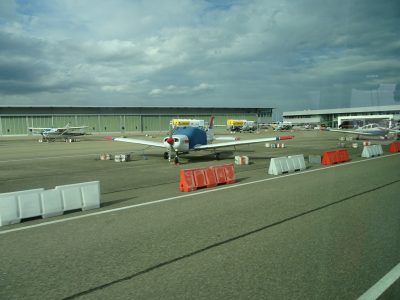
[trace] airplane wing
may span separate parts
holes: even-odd
[[[389,129],[388,128],[389,132],[394,133],[400,133],[400,130],[393,129]]]
[[[71,127],[73,126],[69,126],[64,129],[77,130],[88,128],[88,126],[79,126]]]
[[[362,135],[374,135],[374,134],[370,132],[355,131],[347,130],[333,129],[329,129],[326,131],[338,132],[351,134]]]
[[[69,126],[67,127],[61,127],[57,128],[51,127],[41,127],[43,128],[37,127],[28,127],[28,130],[39,130],[37,131],[44,130],[48,130],[53,129],[58,131],[71,130],[78,130],[88,128],[88,126],[79,126],[73,127]]]
[[[163,142],[158,142],[145,140],[128,138],[121,138],[105,137],[106,139],[116,141],[125,142],[129,143],[145,145],[150,146],[166,148],[166,147]]]
[[[291,139],[294,137],[292,136],[280,136],[276,137],[263,138],[255,139],[243,140],[235,141],[231,141],[222,143],[218,143],[203,145],[199,145],[194,147],[194,150],[216,149],[218,148],[234,146],[251,144],[267,142],[273,141],[286,140]]]
[[[29,127],[28,126],[28,130],[33,131],[38,131],[51,129],[49,127],[43,128]]]
[[[214,140],[218,140],[231,141],[235,141],[240,140],[240,137],[228,136],[217,136],[219,137],[214,137]]]

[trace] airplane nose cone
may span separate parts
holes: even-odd
[[[170,145],[173,145],[174,143],[174,139],[172,137],[168,137],[170,138],[167,138],[166,142]]]

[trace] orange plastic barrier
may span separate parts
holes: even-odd
[[[345,149],[339,149],[341,150],[337,150],[338,161],[339,163],[344,162],[346,162],[350,160],[349,154],[347,150]]]
[[[339,150],[329,151],[325,151],[322,158],[321,163],[325,165],[331,165],[333,164],[345,162],[350,160],[349,154],[347,150],[348,149],[341,149]]]
[[[389,147],[389,152],[393,153],[400,152],[400,142],[392,142]]]
[[[235,182],[235,176],[233,163],[228,165],[214,166],[206,168],[196,169],[186,169],[180,171],[180,191],[184,192],[188,192],[196,190],[200,188],[208,187],[206,188],[214,187],[220,184],[230,184]]]
[[[183,191],[187,192],[196,190],[197,188],[195,184],[193,173],[193,170],[181,170],[180,175],[180,190]]]

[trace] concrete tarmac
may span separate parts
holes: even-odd
[[[341,144],[336,133],[316,131],[294,131],[295,139],[286,142],[286,149],[267,149],[264,144],[240,147],[233,154],[250,156],[250,165],[234,166],[238,183],[189,193],[179,192],[179,170],[186,168],[194,168],[233,162],[232,153],[226,153],[222,160],[216,161],[211,154],[205,156],[200,152],[184,157],[180,166],[171,165],[161,157],[163,151],[130,144],[106,141],[96,137],[76,143],[39,143],[33,139],[14,138],[0,140],[0,192],[6,192],[89,181],[99,180],[101,187],[101,208],[85,212],[77,211],[53,218],[24,220],[19,224],[0,227],[0,299],[356,299],[400,262],[400,155],[387,152],[389,141],[374,141],[383,144],[384,155],[376,158],[361,158],[362,142],[355,148],[350,147],[356,140]],[[307,163],[307,171],[281,176],[267,175],[270,158],[294,154],[321,155],[325,151],[343,147],[348,149],[352,161],[330,167]],[[134,160],[126,163],[98,160],[101,153],[125,153],[132,152]],[[398,282],[384,294],[385,299],[400,298]],[[241,134],[242,139],[276,134],[268,132],[260,134]],[[158,141],[159,136],[145,138]]]

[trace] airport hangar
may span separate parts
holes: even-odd
[[[326,126],[334,128],[339,126],[344,120],[359,119],[367,119],[372,122],[382,120],[390,120],[393,126],[400,121],[400,105],[391,105],[387,106],[375,106],[363,107],[343,108],[335,109],[313,110],[309,110],[285,112],[282,114],[284,122],[290,122],[294,125],[315,124],[325,124]]]
[[[91,133],[140,132],[154,131],[158,132],[168,130],[170,120],[174,118],[183,118],[204,119],[207,123],[212,114],[215,118],[215,125],[225,128],[227,119],[244,119],[261,123],[268,123],[272,122],[272,112],[273,108],[255,107],[166,107],[140,107],[118,106],[60,106],[38,105],[17,105],[13,106],[5,105],[0,105],[0,136],[23,135],[30,135],[28,127],[62,127],[69,123],[73,126],[88,126],[87,132]]]

